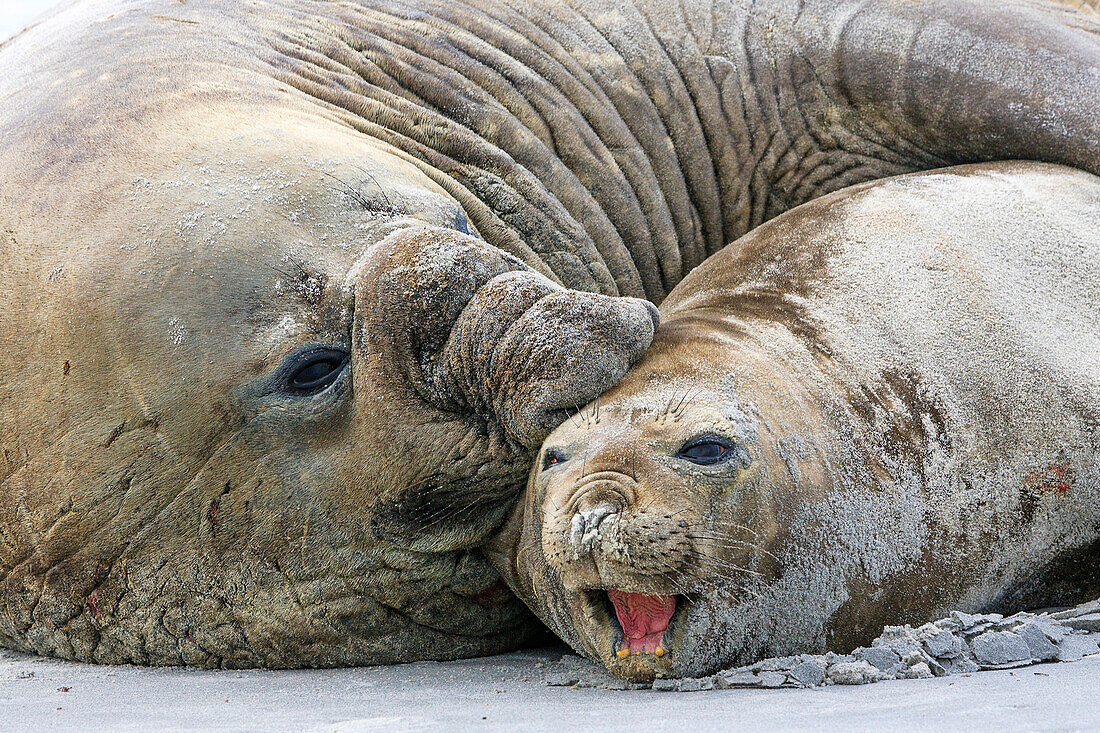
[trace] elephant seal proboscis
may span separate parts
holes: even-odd
[[[1007,611],[1072,604],[1100,593],[1100,179],[1079,171],[1039,164],[1007,163],[952,168],[866,184],[810,202],[760,227],[689,274],[662,305],[662,323],[649,353],[618,386],[549,435],[529,482],[525,505],[516,512],[492,554],[516,590],[564,640],[622,677],[697,676],[769,656],[849,650],[874,638],[886,624],[928,622],[949,609]]]
[[[517,646],[534,626],[477,549],[513,508],[541,439],[570,412],[610,387],[647,346],[654,326],[644,298],[656,303],[695,265],[760,222],[809,199],[866,180],[958,162],[1031,156],[1100,172],[1100,36],[1094,15],[1043,2],[769,0],[722,2],[507,0],[214,1],[78,0],[0,46],[0,551],[0,641],[17,649],[90,661],[222,666],[371,664],[484,654]]]

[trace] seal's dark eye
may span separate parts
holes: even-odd
[[[567,460],[567,458],[559,449],[550,449],[545,452],[542,465],[542,470],[545,470],[553,466],[561,463]]]
[[[313,348],[290,357],[291,363],[287,372],[288,385],[293,391],[310,393],[323,390],[335,382],[348,361],[348,354],[341,350],[326,348]]]
[[[715,435],[701,435],[690,440],[676,453],[677,457],[698,465],[714,465],[728,460],[734,453],[734,446],[731,441],[723,437]]]

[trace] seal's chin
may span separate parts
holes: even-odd
[[[677,660],[684,619],[688,614],[691,603],[686,597],[677,595],[646,595],[613,589],[592,589],[580,592],[588,621],[585,635],[597,654],[614,674],[623,678],[638,681],[649,681],[659,676],[667,675]]]

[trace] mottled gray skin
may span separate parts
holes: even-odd
[[[1057,5],[939,2],[603,2],[249,2],[109,1],[72,4],[0,47],[0,242],[0,396],[0,639],[19,649],[94,661],[242,666],[366,664],[486,653],[520,645],[533,624],[476,549],[514,505],[536,446],[564,414],[612,385],[648,345],[654,323],[641,295],[657,303],[694,265],[758,223],[811,198],[859,181],[966,160],[1033,157],[1099,170],[1100,48],[1094,18]],[[291,358],[312,343],[349,354],[336,385],[308,397],[286,390]],[[603,295],[563,294],[562,286]]]
[[[1006,612],[1077,603],[1100,595],[1100,178],[1080,171],[1034,163],[996,163],[915,174],[859,186],[808,203],[761,226],[694,270],[664,301],[658,334],[645,357],[618,385],[546,438],[544,453],[557,455],[533,468],[524,507],[517,510],[492,554],[513,587],[562,638],[621,677],[698,676],[772,656],[849,650],[869,643],[887,624],[926,623],[953,610]],[[621,631],[601,593],[606,587],[642,594],[679,594],[679,606],[663,639],[664,655],[616,656]],[[728,462],[698,466],[676,456],[688,440],[704,434],[726,436],[734,446]],[[592,550],[577,547],[571,531],[575,514],[602,503],[617,509],[602,522]]]

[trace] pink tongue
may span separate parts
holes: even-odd
[[[676,608],[676,600],[674,596],[651,596],[623,592],[615,589],[608,589],[608,596],[614,606],[616,614],[624,633],[628,639],[642,639],[665,631]]]

